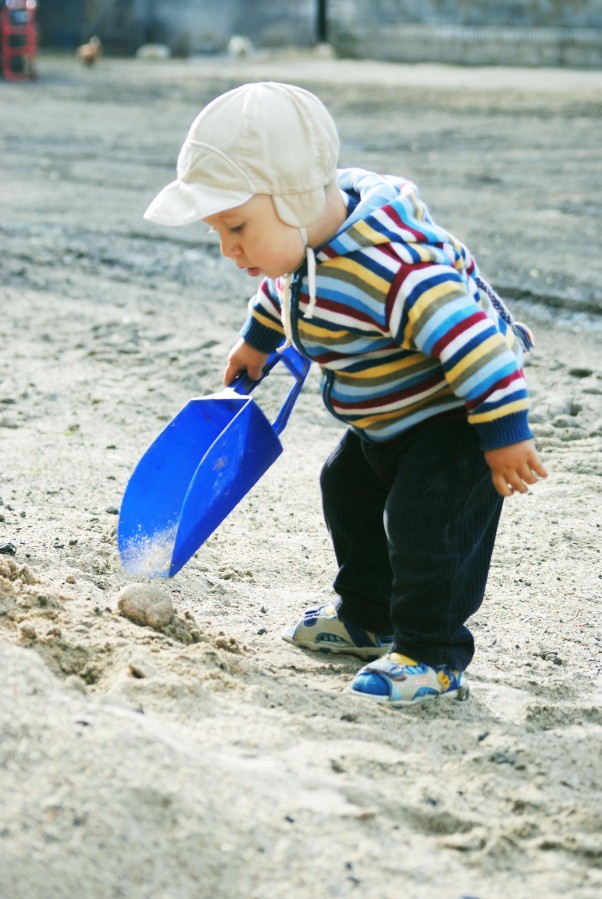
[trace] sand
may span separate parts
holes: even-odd
[[[593,899],[602,893],[600,564],[602,480],[602,263],[599,234],[602,73],[356,64],[293,57],[165,62],[107,60],[87,71],[70,58],[42,56],[34,84],[0,84],[1,143],[0,490],[0,896],[9,899],[245,899],[355,897],[428,899],[560,897]],[[141,626],[119,612],[119,593],[141,578],[122,572],[115,542],[117,514],[128,478],[139,455],[190,397],[216,391],[254,284],[223,261],[203,226],[170,230],[142,221],[142,212],[156,191],[173,177],[176,154],[192,118],[207,99],[235,84],[264,77],[297,82],[317,90],[339,119],[343,161],[413,177],[436,217],[471,246],[485,273],[535,332],[537,345],[526,370],[533,396],[533,426],[551,477],[506,503],[484,604],[471,623],[477,642],[468,703],[434,702],[400,711],[372,706],[344,692],[359,662],[297,651],[279,637],[305,608],[332,597],[333,557],[321,515],[317,480],[321,462],[343,433],[320,406],[318,373],[312,370],[285,433],[283,455],[180,573],[159,583],[176,610],[164,627]],[[275,369],[257,396],[270,415],[288,376]]]

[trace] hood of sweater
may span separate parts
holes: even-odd
[[[428,263],[451,265],[469,288],[469,274],[473,279],[477,274],[477,266],[468,249],[456,238],[433,221],[427,207],[420,199],[417,188],[411,181],[393,176],[377,174],[356,168],[338,170],[337,183],[348,205],[348,216],[337,234],[324,245],[315,249],[315,258],[318,264],[332,258],[349,255],[372,246],[390,244],[403,263],[409,264]]]
[[[390,244],[402,262],[409,264],[430,263],[452,266],[470,291],[468,271],[475,278],[477,266],[467,248],[449,233],[433,221],[426,206],[419,197],[417,188],[410,180],[388,175],[382,175],[357,168],[338,169],[337,183],[347,206],[348,214],[341,228],[327,243],[314,249],[307,245],[304,263],[297,275],[306,276],[309,303],[302,317],[312,320],[317,300],[316,266],[331,259],[347,256],[372,246]],[[283,322],[286,340],[281,349],[292,344],[291,299],[291,274],[279,279],[283,301]]]
[[[420,198],[417,187],[409,180],[389,175],[381,175],[358,168],[340,169],[337,174],[337,183],[347,206],[347,216],[338,232],[325,244],[314,249],[306,246],[306,261],[296,274],[297,279],[307,278],[306,286],[309,303],[301,314],[304,319],[313,319],[317,298],[317,265],[387,244],[403,264],[410,265],[434,264],[449,267],[464,284],[467,292],[481,302],[482,307],[503,332],[510,326],[523,350],[529,351],[533,344],[532,334],[526,326],[514,320],[502,300],[480,276],[476,262],[465,245],[433,221],[427,207]],[[287,346],[292,342],[291,302],[290,293],[291,276],[280,280],[283,297],[283,320]],[[500,328],[499,319],[504,321]]]

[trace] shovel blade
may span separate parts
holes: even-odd
[[[129,574],[146,577],[171,577],[184,565],[282,452],[282,446],[271,425],[251,397],[233,394],[192,399],[166,427],[142,456],[126,487],[120,512],[117,540],[123,568]]]

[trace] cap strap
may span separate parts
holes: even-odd
[[[292,345],[292,333],[291,310],[291,291],[290,287],[291,275],[287,274],[283,276],[283,290],[282,319],[286,341],[278,348],[278,353]]]
[[[316,302],[316,260],[314,251],[312,247],[307,246],[306,249],[309,301],[308,308],[303,318],[312,319]]]

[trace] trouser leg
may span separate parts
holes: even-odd
[[[365,459],[360,439],[352,432],[348,431],[324,465],[321,476],[321,482],[324,516],[333,544],[339,570],[333,585],[340,599],[338,609],[340,615],[363,628],[381,634],[392,633],[390,613],[391,573],[388,542],[384,526],[384,510],[389,488]]]
[[[482,604],[503,499],[493,489],[490,473],[473,428],[462,419],[436,419],[414,429],[394,447],[371,447],[366,450],[367,457],[390,485],[385,507],[385,526],[388,539],[390,565],[392,570],[391,607],[396,650],[430,665],[447,663],[454,668],[465,669],[474,655],[474,640],[465,622]]]

